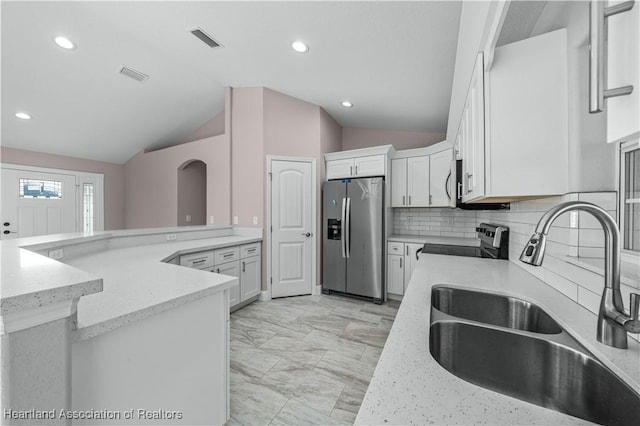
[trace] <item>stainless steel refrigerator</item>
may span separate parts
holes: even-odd
[[[384,221],[384,179],[379,177],[372,178],[346,179],[325,182],[323,188],[323,293],[337,292],[369,298],[378,303],[382,303],[384,299],[383,225]]]

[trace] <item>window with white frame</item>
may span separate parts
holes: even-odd
[[[632,141],[621,145],[620,166],[620,226],[623,248],[627,252],[635,254],[640,254],[640,142]]]

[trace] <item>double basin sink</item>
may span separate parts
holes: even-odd
[[[537,305],[514,297],[447,286],[433,286],[431,300],[430,351],[435,360],[449,372],[470,383],[544,407],[596,423],[610,425],[625,425],[640,424],[640,395],[612,372]]]

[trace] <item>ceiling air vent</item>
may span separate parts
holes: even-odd
[[[123,66],[119,72],[121,74],[131,78],[137,81],[142,82],[148,79],[149,77],[150,76],[143,73],[128,67],[124,66]]]
[[[196,37],[212,48],[221,47],[221,44],[219,43],[201,29],[198,27],[189,31]]]

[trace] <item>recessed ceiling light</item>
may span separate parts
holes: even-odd
[[[20,119],[27,120],[31,119],[32,117],[31,115],[24,112],[17,112],[15,115],[16,117]]]
[[[291,46],[296,52],[301,53],[306,53],[309,49],[309,47],[304,42],[300,41],[294,41],[291,45]]]
[[[59,47],[70,50],[75,48],[76,47],[74,43],[70,40],[67,38],[63,36],[55,36],[54,41]]]
[[[349,101],[345,101],[347,100],[343,101],[342,100],[341,105],[344,107],[349,108],[353,107],[353,104]]]

